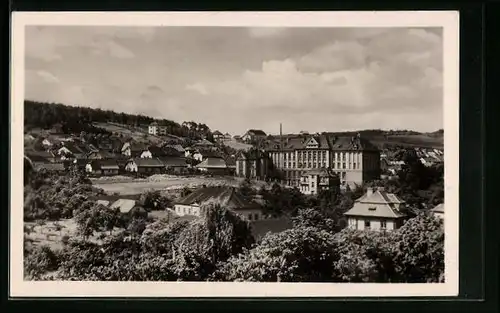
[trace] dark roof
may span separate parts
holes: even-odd
[[[261,130],[255,129],[249,129],[247,133],[259,136],[267,136],[265,132]]]
[[[161,157],[157,158],[167,167],[172,166],[176,167],[175,166],[179,167],[183,166],[187,166],[186,158],[184,157],[175,157],[167,156],[165,157]]]
[[[152,145],[154,146],[149,146],[148,149],[154,157],[166,156],[164,149],[161,148],[157,146]]]
[[[219,136],[224,135],[219,131],[217,130],[213,132],[212,135],[214,135],[215,137],[215,135]]]
[[[218,186],[216,187],[203,187],[196,190],[178,201],[177,204],[190,205],[196,204],[201,205],[210,203],[219,204],[223,207],[229,209],[234,210],[252,208],[257,208],[258,206],[256,203],[246,198],[233,187]]]
[[[38,170],[43,169],[51,171],[64,171],[66,168],[64,164],[65,163],[40,163],[34,165],[35,169]]]
[[[51,153],[43,151],[38,151],[32,152],[26,151],[25,154],[25,156],[29,158],[32,162],[41,162],[50,163],[50,159],[54,158],[54,157]]]
[[[378,148],[372,143],[369,140],[358,135],[358,136],[349,137],[347,136],[339,137],[335,137],[332,146],[332,150],[349,150],[378,151]]]
[[[140,167],[163,167],[165,166],[163,162],[162,162],[157,158],[134,158],[133,160],[139,168]]]
[[[280,150],[280,146],[282,143],[284,151],[292,151],[302,149],[307,149],[307,145],[313,140],[318,143],[317,149],[348,151],[358,150],[369,151],[378,151],[378,148],[367,139],[360,136],[348,137],[339,137],[326,133],[321,134],[307,135],[284,135],[281,140],[279,136],[273,138],[273,139],[266,143],[266,149],[270,151],[275,151]]]

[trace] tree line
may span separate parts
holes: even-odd
[[[49,129],[56,125],[61,125],[65,133],[79,133],[82,131],[89,133],[109,133],[101,128],[93,126],[92,123],[104,123],[111,122],[134,127],[148,125],[154,122],[167,127],[167,133],[177,136],[198,139],[202,137],[211,139],[212,133],[209,127],[203,123],[198,123],[191,121],[180,124],[174,121],[166,119],[159,119],[139,114],[135,114],[119,113],[111,110],[93,109],[95,108],[71,106],[57,103],[47,103],[35,101],[25,100],[24,105],[24,123],[29,127],[35,127],[45,129]]]

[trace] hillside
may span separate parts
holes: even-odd
[[[211,137],[211,130],[207,125],[190,121],[180,124],[171,120],[163,119],[157,119],[142,115],[138,115],[115,112],[110,110],[105,110],[51,103],[46,103],[27,100],[23,103],[25,112],[24,117],[25,130],[30,130],[34,128],[43,129],[48,129],[59,125],[64,133],[78,133],[82,131],[95,133],[104,132],[112,132],[110,125],[121,125],[125,127],[141,128],[154,122],[167,127],[167,133],[175,136],[192,138]]]

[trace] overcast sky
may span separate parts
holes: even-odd
[[[138,113],[182,122],[192,120],[205,123],[213,130],[241,134],[250,128],[262,129],[269,133],[278,133],[280,121],[285,133],[306,130],[310,132],[333,131],[375,128],[433,131],[443,127],[443,84],[442,35],[440,29],[378,28],[289,28],[140,27],[117,27],[61,26],[39,27],[26,27],[26,99],[100,108],[130,113]]]

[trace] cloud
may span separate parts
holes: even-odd
[[[162,27],[88,27],[29,27],[26,31],[26,97],[35,100],[85,105],[182,121],[195,120],[231,133],[244,133],[245,128],[261,128],[267,131],[277,131],[280,120],[288,131],[308,130],[312,131],[369,128],[412,128],[418,130],[430,130],[442,128],[443,86],[443,51],[440,30],[396,28],[324,28],[312,29],[300,28]]]
[[[55,76],[49,72],[45,71],[38,71],[37,74],[40,77],[46,82],[51,83],[58,83],[59,81],[59,79]]]
[[[251,37],[259,38],[262,37],[274,37],[278,36],[286,31],[286,28],[265,27],[252,27],[248,29],[248,30]]]
[[[186,90],[194,91],[197,92],[202,95],[207,95],[208,93],[207,89],[206,88],[203,84],[199,83],[193,83],[195,84],[190,84],[186,85]]]

